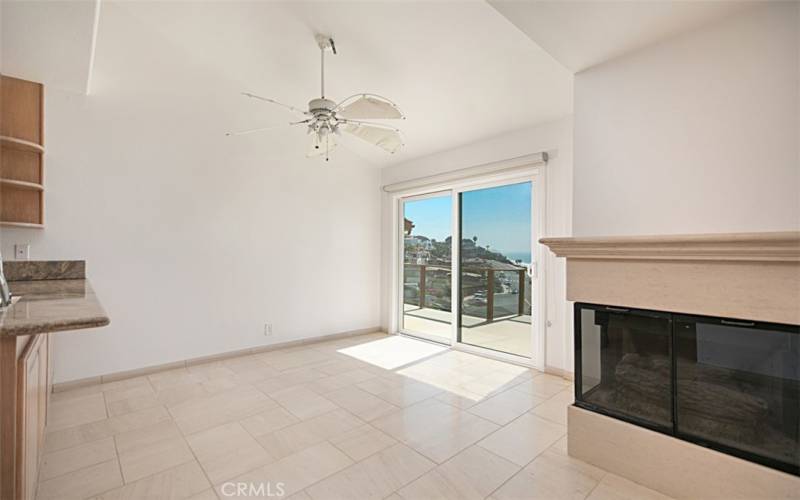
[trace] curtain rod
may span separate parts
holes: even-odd
[[[460,180],[483,175],[507,172],[528,167],[546,164],[552,156],[547,152],[541,152],[498,161],[492,162],[432,175],[385,185],[382,188],[384,192],[395,192],[436,185],[450,181]]]

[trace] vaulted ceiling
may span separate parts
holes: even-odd
[[[327,57],[326,94],[335,101],[361,91],[384,95],[397,102],[408,118],[399,125],[405,134],[406,148],[392,156],[356,138],[344,144],[374,165],[383,166],[567,115],[572,107],[572,74],[485,2],[114,2],[105,0],[101,3],[90,98],[115,98],[135,92],[139,105],[146,94],[156,113],[182,113],[188,107],[207,106],[221,132],[284,123],[296,118],[279,107],[241,97],[238,92],[251,91],[304,109],[310,99],[319,97],[319,50],[313,37],[317,31],[334,36],[339,55]],[[3,71],[79,92],[85,91],[95,2],[59,2],[3,6]],[[261,141],[275,148],[294,147],[294,141],[286,138],[305,135],[302,127],[288,128],[230,140]],[[41,46],[44,39],[52,45],[50,52]]]
[[[296,117],[280,107],[239,96],[242,90],[262,95],[302,108],[319,94],[319,52],[313,34],[324,33],[334,36],[339,55],[327,57],[327,95],[335,101],[362,91],[379,94],[395,100],[408,117],[401,125],[407,145],[394,156],[351,137],[343,146],[374,166],[385,166],[568,115],[572,112],[572,73],[750,4],[743,2],[491,1],[435,2],[189,2],[140,2],[101,0],[2,1],[2,71],[71,92],[84,93],[91,87],[89,99],[129,100],[131,106],[147,109],[154,119],[206,121],[205,129],[214,133],[288,123]],[[302,127],[273,130],[230,140],[277,150],[306,144]]]

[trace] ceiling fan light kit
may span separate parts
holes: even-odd
[[[288,124],[293,125],[305,124],[311,141],[307,157],[322,157],[329,162],[330,154],[337,146],[337,137],[344,132],[379,147],[392,154],[399,150],[404,144],[400,130],[389,125],[364,120],[387,120],[406,119],[394,101],[376,94],[364,93],[353,94],[338,103],[325,97],[325,51],[331,51],[334,55],[337,53],[334,41],[330,36],[317,34],[315,38],[320,49],[321,59],[320,97],[309,101],[307,111],[268,98],[245,92],[242,95],[280,106],[305,118]],[[273,126],[227,133],[228,136],[237,136],[279,128]]]

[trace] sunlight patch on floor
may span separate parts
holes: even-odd
[[[447,351],[447,347],[414,340],[397,336],[387,338],[341,349],[337,352],[385,369],[392,370],[399,367],[407,365],[442,352]]]
[[[450,351],[422,360],[397,371],[396,373],[428,385],[436,387],[459,397],[477,401],[503,388],[525,380],[530,377],[528,368],[522,367],[459,351]]]

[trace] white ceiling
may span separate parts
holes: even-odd
[[[686,1],[642,0],[611,1],[605,0],[539,1],[499,0],[486,0],[497,10],[563,65],[576,73],[595,65],[693,28],[759,3],[754,1],[716,0],[709,1],[699,0]]]
[[[129,99],[138,106],[152,106],[154,113],[169,113],[212,122],[219,132],[285,123],[295,116],[277,107],[237,95],[244,90],[304,108],[319,92],[319,52],[313,37],[315,31],[333,34],[339,54],[327,58],[327,95],[335,100],[360,92],[373,92],[395,100],[408,117],[400,126],[406,138],[406,148],[392,156],[355,138],[346,145],[375,166],[388,165],[564,116],[572,112],[572,74],[489,5],[479,1],[453,3],[431,2],[114,2],[102,1],[90,99]],[[86,76],[87,39],[92,33],[83,16],[66,17],[66,2],[30,4],[10,9],[3,3],[4,26],[25,23],[52,47],[63,47],[57,55],[40,48],[34,51],[9,39],[25,39],[23,28],[4,33],[3,67],[6,72],[81,91],[81,74]],[[300,128],[276,130],[229,140],[261,141],[273,148],[295,148],[305,131]],[[77,12],[94,3],[90,1],[72,7]],[[35,16],[24,9],[36,9]]]

